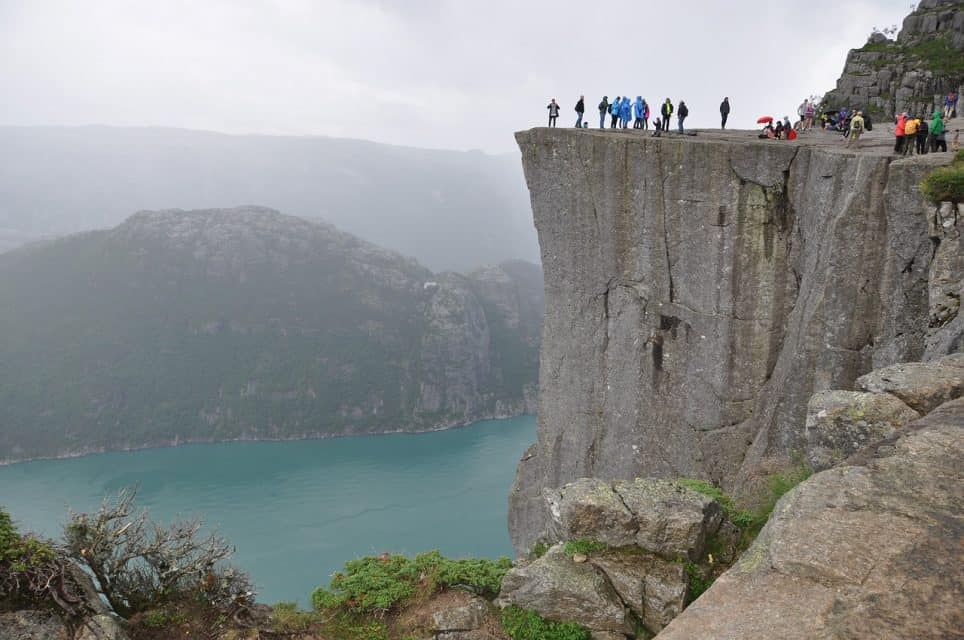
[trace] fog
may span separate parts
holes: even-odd
[[[872,27],[897,24],[909,10],[909,0],[775,2],[699,0],[683,3],[466,2],[459,0],[374,0],[144,1],[0,0],[0,125],[160,125],[239,133],[343,136],[422,147],[514,151],[512,131],[542,124],[550,96],[560,100],[566,125],[579,94],[586,94],[590,115],[602,95],[640,94],[652,101],[686,99],[692,127],[715,126],[720,98],[731,97],[731,127],[750,127],[759,114],[790,115],[803,97],[833,88],[848,49],[863,44]]]

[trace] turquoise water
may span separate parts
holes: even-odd
[[[213,444],[106,454],[67,460],[38,461],[0,468],[0,499],[22,528],[58,538],[68,505],[76,510],[95,510],[103,496],[133,485],[140,486],[139,501],[160,521],[199,515],[238,547],[234,563],[250,572],[259,589],[259,599],[266,602],[289,600],[306,604],[314,586],[327,585],[331,574],[353,557],[385,551],[410,554],[435,548],[452,557],[513,555],[506,525],[507,498],[517,462],[527,445],[535,440],[535,419],[525,417],[482,422],[458,429],[422,434],[369,436],[309,441]]]

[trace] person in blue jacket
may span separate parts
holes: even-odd
[[[619,119],[621,102],[621,98],[617,95],[610,106],[611,122],[611,128],[617,128]]]
[[[624,96],[622,102],[620,109],[621,128],[626,129],[632,118],[632,104],[630,98]]]
[[[637,96],[634,105],[634,129],[642,129],[645,118],[645,106],[641,96]]]

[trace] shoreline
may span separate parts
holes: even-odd
[[[186,445],[232,443],[245,442],[287,442],[369,436],[398,435],[416,435],[453,430],[467,427],[480,422],[503,420],[527,416],[535,416],[535,413],[519,412],[483,415],[469,420],[441,423],[426,428],[383,430],[355,433],[309,433],[284,437],[240,437],[221,439],[190,439],[151,443],[142,445],[113,448],[102,447],[75,451],[54,455],[23,458],[12,458],[0,459],[0,468],[33,462],[74,459],[110,453],[127,453],[155,449],[166,449],[175,448]]]

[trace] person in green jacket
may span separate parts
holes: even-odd
[[[937,152],[939,148],[941,151],[946,152],[947,148],[944,125],[941,112],[936,109],[933,114],[933,118],[930,125],[929,132],[930,144],[931,152]]]

